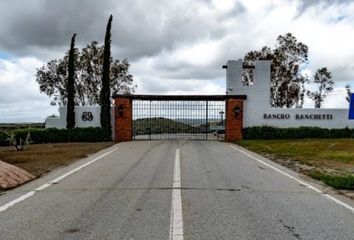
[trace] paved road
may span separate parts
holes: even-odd
[[[138,141],[116,145],[87,159],[82,160],[68,167],[60,169],[42,178],[0,196],[0,240],[15,239],[37,240],[46,239],[119,239],[130,240],[189,239],[193,240],[240,239],[330,239],[354,239],[354,213],[321,193],[310,189],[300,182],[289,177],[297,175],[262,158],[256,157],[267,164],[263,164],[250,155],[233,148],[227,143],[200,141]],[[178,207],[178,194],[172,198],[173,191],[180,191],[182,209]],[[60,176],[56,184],[42,185]],[[176,226],[183,227],[183,235],[176,233]],[[13,206],[6,209],[3,205],[14,200]],[[71,175],[62,175],[76,168]],[[176,157],[176,148],[180,153],[180,158]],[[285,174],[274,170],[274,166]],[[182,187],[173,189],[180,183]],[[99,157],[112,150],[110,154]],[[88,166],[76,169],[84,164]],[[179,221],[179,210],[182,215]],[[175,170],[180,166],[180,171]],[[32,193],[23,197],[28,192]],[[41,187],[35,191],[31,190]]]
[[[225,134],[207,133],[209,134],[203,133],[194,133],[196,134],[190,133],[183,133],[173,134],[169,133],[171,134],[165,134],[137,135],[133,136],[134,139],[139,140],[189,140],[217,140],[221,141],[225,139]]]

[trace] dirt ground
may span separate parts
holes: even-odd
[[[0,160],[23,169],[37,177],[39,177],[58,167],[68,165],[76,160],[83,158],[98,151],[113,145],[113,142],[104,142],[102,143],[68,143],[46,144],[35,144],[30,146],[29,148],[22,151],[18,151],[13,147],[0,147]]]

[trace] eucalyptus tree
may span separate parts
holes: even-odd
[[[325,67],[317,70],[314,76],[313,84],[317,85],[317,89],[313,91],[307,91],[307,93],[308,97],[312,99],[314,102],[315,108],[321,108],[322,104],[328,93],[332,91],[334,83],[332,79],[332,74]]]
[[[76,106],[94,106],[100,104],[100,94],[102,86],[103,55],[104,49],[104,45],[99,45],[97,41],[92,41],[91,43],[81,49],[75,48],[75,71],[74,78],[75,94],[74,101]],[[67,83],[68,77],[69,51],[61,58],[52,60],[45,64],[36,71],[36,78],[41,92],[47,94],[51,99],[51,104],[53,105],[66,106],[68,102]],[[121,60],[110,57],[110,95],[121,93],[130,93],[134,92],[135,87],[133,83],[133,77],[129,72],[130,64],[127,59]]]
[[[304,68],[308,62],[308,46],[299,41],[290,33],[285,33],[287,34],[281,35],[277,38],[277,43],[274,49],[266,46],[258,51],[250,51],[245,55],[243,60],[246,65],[252,65],[252,62],[256,60],[271,60],[271,87],[270,85],[271,94],[270,105],[273,107],[285,107],[289,108],[294,106],[298,107],[302,107],[304,97],[306,92],[305,85],[308,81],[307,76],[301,73],[302,68]]]

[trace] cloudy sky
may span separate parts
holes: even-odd
[[[93,40],[103,42],[105,28],[109,15],[113,13],[112,42],[113,57],[121,59],[128,58],[138,93],[145,94],[225,94],[225,70],[220,67],[229,59],[241,59],[247,51],[259,49],[265,45],[274,47],[277,36],[289,32],[293,33],[298,39],[309,46],[309,71],[313,72],[320,67],[326,66],[332,73],[335,84],[334,92],[326,99],[324,106],[328,108],[335,107],[345,108],[349,105],[345,100],[345,84],[350,82],[354,88],[354,1],[346,0],[302,0],[297,1],[285,0],[116,0],[79,0],[71,1],[49,0],[0,0],[0,122],[27,122],[32,121],[43,122],[46,116],[57,113],[57,107],[50,106],[50,100],[46,95],[40,94],[34,75],[37,69],[50,60],[61,57],[68,48],[73,33],[78,33],[77,42],[78,47],[84,46]],[[306,100],[305,107],[312,107],[313,103]]]

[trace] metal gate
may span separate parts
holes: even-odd
[[[146,96],[142,95],[141,97],[135,95],[132,101],[132,113],[133,139],[150,140],[168,140],[179,139],[202,140],[224,140],[225,134],[225,96]]]

